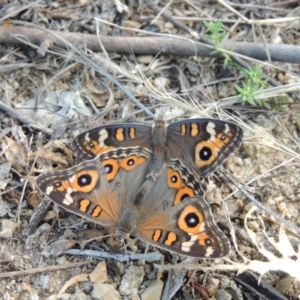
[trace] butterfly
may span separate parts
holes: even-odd
[[[203,190],[198,178],[208,175],[218,167],[240,143],[242,138],[242,131],[236,124],[212,119],[196,119],[173,123],[167,127],[161,120],[156,121],[153,127],[141,124],[117,124],[104,126],[79,134],[73,142],[73,147],[78,155],[85,159],[82,163],[69,169],[42,174],[37,179],[37,186],[46,196],[62,207],[93,222],[110,227],[117,227],[119,234],[127,233],[157,247],[188,256],[211,258],[222,257],[228,254],[230,247],[229,240],[215,223],[209,205],[203,197]]]

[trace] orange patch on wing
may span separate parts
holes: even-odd
[[[79,202],[80,206],[79,205],[79,210],[85,213],[88,209],[89,206],[91,202],[87,199],[84,199]]]
[[[88,193],[92,191],[95,187],[99,178],[99,173],[95,170],[85,170],[77,173],[72,182],[70,180],[70,185],[74,190],[79,191],[84,193]],[[84,176],[86,175],[89,175],[91,179],[91,181],[89,184],[85,185],[80,185],[80,183],[78,181],[79,177]]]
[[[162,233],[160,229],[156,229],[154,232],[153,237],[152,235],[152,240],[156,242],[158,242],[161,236],[161,232]]]
[[[100,206],[96,206],[93,210],[91,214],[91,216],[95,218],[99,216],[102,210]]]
[[[190,197],[194,196],[195,195],[193,189],[192,189],[188,187],[183,187],[185,188],[180,189],[177,193],[175,197],[174,204],[175,205],[179,204],[185,197],[183,199],[183,196]]]
[[[192,205],[187,205],[182,211],[178,219],[177,223],[180,229],[189,234],[195,234],[199,235],[201,232],[200,233],[201,226],[204,221],[204,218],[202,214],[196,207]],[[199,222],[193,227],[189,227],[187,223],[186,224],[186,219],[188,215],[189,214],[193,214],[197,217]]]
[[[205,233],[201,233],[199,234],[198,235],[198,244],[203,247],[207,247],[206,240],[208,239],[212,242],[212,246],[214,243],[214,239],[213,239]]]
[[[98,153],[97,151],[97,155],[102,153],[105,152],[109,151],[110,150],[116,149],[118,147],[110,146],[107,146],[103,147],[99,147],[99,149],[101,149]]]
[[[218,152],[220,148],[215,146],[215,144],[209,141],[201,141],[203,142],[199,142],[195,147],[195,163],[197,167],[201,167],[212,164],[212,162],[216,159],[217,155]],[[201,160],[199,156],[200,151],[204,148],[205,147],[206,147],[210,149],[211,153],[211,155],[209,159],[207,160]]]
[[[182,135],[186,135],[187,130],[186,125],[187,124],[181,124],[180,130],[180,134]]]
[[[218,134],[217,137],[216,141],[215,142],[216,146],[220,147],[221,149],[226,143],[227,145],[230,141],[232,137],[232,133],[230,132],[228,132],[225,139],[222,139],[223,135],[222,133]]]
[[[191,123],[191,135],[194,136],[198,135],[199,133],[199,129],[197,123]]]
[[[101,162],[103,167],[105,168],[110,166],[111,167],[111,171],[108,173],[106,173],[106,177],[108,181],[110,181],[114,179],[119,169],[119,164],[117,160],[115,159],[106,159],[108,160],[104,160]]]
[[[224,147],[228,142],[229,144],[232,134],[230,133],[227,134],[225,139],[222,139],[223,135],[222,133],[221,133],[217,135],[215,140],[212,142],[210,143],[215,147],[220,149]]]
[[[111,146],[107,146],[101,147],[99,142],[95,141],[85,141],[84,140],[83,145],[86,151],[93,153],[94,155],[98,155],[102,153],[116,148],[117,147]],[[92,148],[90,145],[91,142],[94,146]]]
[[[167,238],[164,242],[164,244],[169,246],[173,244],[177,239],[177,235],[173,232],[169,232]]]
[[[55,190],[62,192],[66,191],[70,186],[71,188],[70,182],[68,181],[60,181],[58,180],[54,182],[53,183],[52,185],[54,186]],[[55,185],[58,183],[60,183],[60,186],[59,187],[55,187]]]
[[[183,186],[183,183],[178,172],[173,170],[172,168],[168,168],[167,173],[167,183],[170,188],[179,189]]]
[[[135,132],[135,128],[133,127],[131,127],[129,131],[129,135],[131,139],[135,139],[136,137]]]
[[[57,190],[61,192],[65,192],[68,188],[72,188],[73,190],[88,193],[92,190],[93,190],[95,186],[97,183],[99,177],[99,173],[97,171],[93,170],[86,170],[84,171],[78,172],[75,177],[70,178],[73,180],[62,181],[55,181],[53,184],[55,188]],[[81,175],[88,175],[91,177],[91,181],[88,185],[82,186],[78,183],[78,180]],[[61,186],[57,188],[55,186],[58,182],[60,182]]]
[[[124,170],[129,171],[134,169],[139,165],[143,164],[144,163],[146,159],[143,157],[138,157],[134,155],[132,155],[128,157],[121,160],[120,165]]]
[[[118,128],[116,131],[116,132],[115,136],[118,141],[123,141],[125,139],[124,136],[124,129],[122,128]]]

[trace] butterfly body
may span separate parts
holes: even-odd
[[[208,119],[197,119],[177,122],[166,127],[163,121],[157,121],[153,127],[139,124],[117,124],[100,127],[81,134],[74,140],[73,145],[76,153],[87,160],[70,169],[43,174],[37,178],[37,185],[42,192],[60,206],[93,222],[106,226],[117,227],[118,232],[131,234],[143,241],[169,251],[196,257],[221,257],[228,254],[230,247],[228,239],[215,223],[209,206],[203,197],[203,189],[199,178],[210,173],[239,145],[242,135],[241,129],[235,125],[227,122]]]

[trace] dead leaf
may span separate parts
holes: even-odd
[[[68,168],[72,160],[73,154],[72,152],[65,144],[58,140],[54,140],[56,141],[51,141],[30,156],[30,160],[34,159],[37,154],[38,156],[36,162],[40,169],[34,169],[35,172],[43,173],[51,171],[64,169]]]
[[[28,199],[30,205],[33,206],[34,209],[36,209],[40,203],[39,196],[38,198],[38,194],[37,192],[33,192],[29,194]]]
[[[68,148],[64,143],[59,140],[54,140],[49,142],[43,147],[46,149],[50,149],[57,152],[58,151],[63,151],[63,152],[67,157],[69,160],[72,159],[73,155],[73,151]]]
[[[96,106],[97,107],[104,107],[109,97],[109,93],[107,89],[101,90],[91,84],[90,83],[87,87],[86,85],[86,92],[88,96],[93,102]]]
[[[15,168],[18,172],[23,173],[25,172],[26,168],[25,158],[23,149],[22,145],[18,142],[6,136],[5,135],[5,139],[2,140],[2,148],[6,158],[13,168]]]
[[[47,127],[50,126],[56,126],[67,120],[72,120],[79,119],[81,115],[88,116],[92,116],[92,110],[86,106],[84,100],[76,93],[73,91],[60,89],[62,90],[51,91],[47,94],[45,98],[39,104],[39,108],[37,112],[31,109],[35,104],[36,99],[35,98],[27,100],[22,103],[18,103],[15,107],[18,108],[18,112],[32,118],[34,117],[37,122]]]
[[[26,136],[23,131],[22,127],[14,123],[11,129],[11,133],[15,140],[19,142],[22,146],[25,154],[28,155],[30,151],[29,148],[29,144]]]

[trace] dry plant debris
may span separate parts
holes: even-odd
[[[300,295],[299,258],[299,235],[287,226],[278,223],[272,215],[258,209],[231,183],[217,173],[210,177],[207,186],[206,199],[211,203],[217,220],[231,240],[232,249],[228,257],[215,260],[193,260],[163,252],[158,254],[153,263],[153,249],[135,239],[126,240],[126,248],[114,235],[114,230],[101,228],[55,207],[45,200],[34,212],[39,196],[35,183],[36,176],[45,172],[67,168],[79,162],[70,148],[71,139],[84,130],[108,123],[130,121],[134,118],[141,122],[148,122],[150,117],[162,115],[168,122],[193,116],[225,119],[238,123],[245,132],[243,145],[226,164],[227,170],[262,203],[300,228],[299,147],[300,116],[299,77],[300,50],[299,41],[299,1],[279,1],[241,2],[159,1],[158,6],[150,1],[97,1],[85,0],[48,2],[50,1],[2,1],[0,8],[1,79],[0,90],[1,159],[0,164],[0,234],[1,250],[0,299],[55,299],[58,295],[66,299],[111,299],[242,299],[249,295],[253,298],[280,299],[298,299]],[[90,254],[96,251],[111,255],[100,263]],[[31,215],[38,224],[32,226]],[[255,66],[262,72],[253,72]],[[261,85],[253,84],[256,78]],[[109,233],[112,237],[101,238]],[[159,261],[163,254],[164,264]]]

